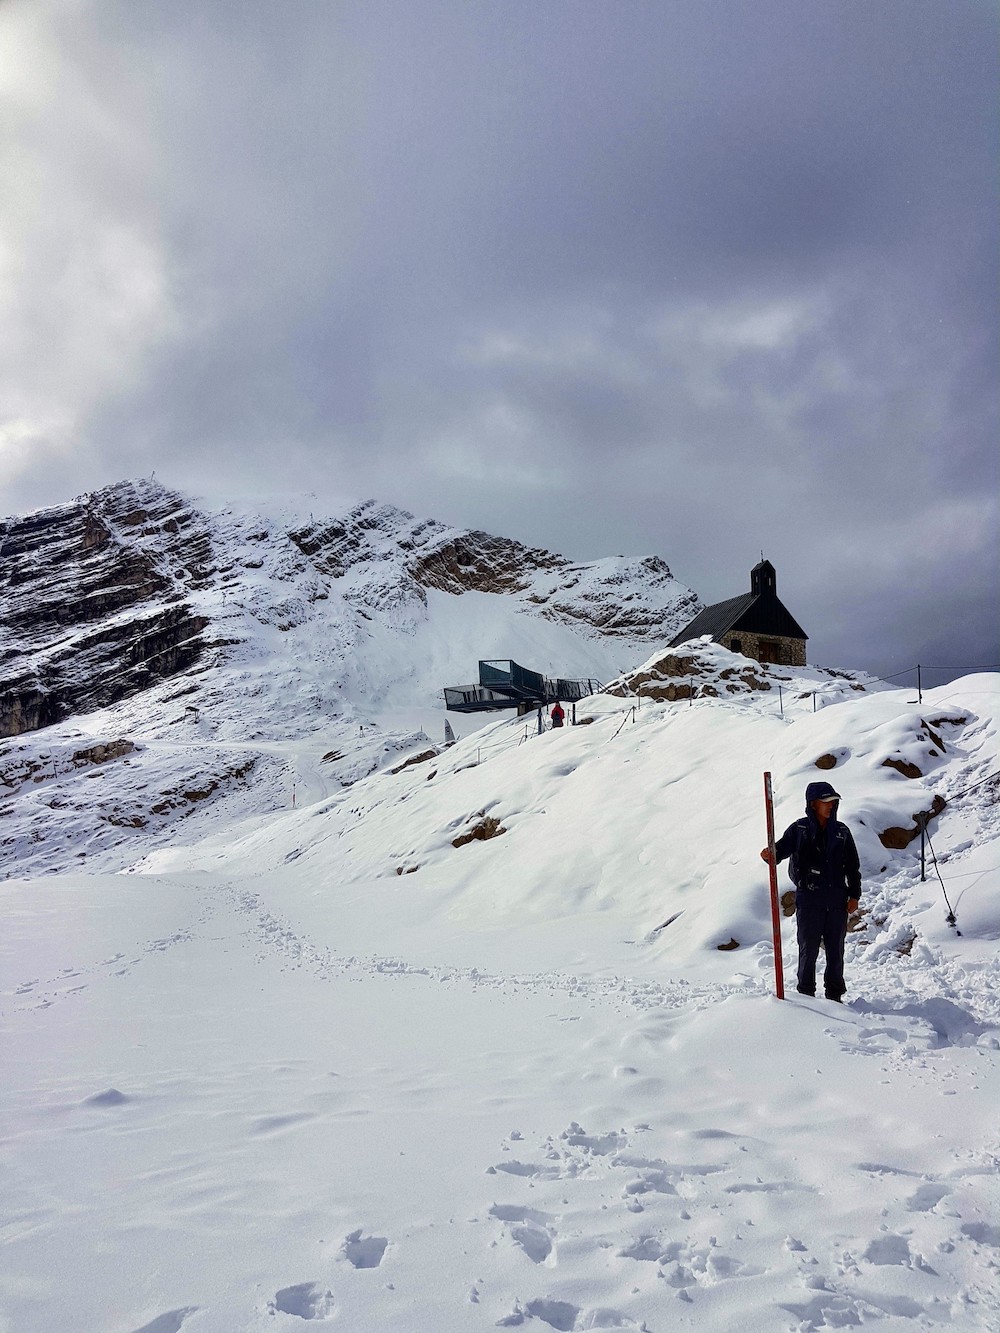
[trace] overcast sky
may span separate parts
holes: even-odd
[[[0,0],[0,513],[19,512],[154,469],[167,484],[232,493],[279,488],[388,500],[419,514],[516,537],[578,558],[656,552],[707,602],[743,593],[761,549],[777,565],[779,594],[810,635],[810,661],[891,671],[915,664],[977,666],[1000,662],[998,642],[998,8],[989,0],[339,0]]]

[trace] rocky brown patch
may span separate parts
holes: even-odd
[[[408,757],[403,763],[394,768],[390,769],[390,773],[394,775],[399,773],[411,766],[429,761],[438,756],[438,751],[433,748]]]
[[[928,822],[939,814],[946,806],[945,800],[939,795],[935,795],[930,810],[917,812],[912,816],[915,821],[913,828],[904,828],[897,826],[892,826],[878,834],[879,839],[883,846],[892,850],[903,850],[915,839],[920,836],[921,826],[922,821]]]
[[[102,764],[136,751],[135,743],[123,738],[114,741],[98,743],[90,747],[74,752],[72,758],[74,764]]]
[[[453,847],[457,848],[476,840],[487,840],[500,835],[507,831],[500,823],[499,819],[492,816],[486,816],[465,833],[452,840]]]
[[[922,772],[917,765],[902,759],[887,758],[883,761],[882,766],[889,767],[900,773],[905,777],[909,779],[914,779],[922,776]]]

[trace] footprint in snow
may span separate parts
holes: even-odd
[[[341,1248],[342,1253],[355,1269],[369,1269],[379,1267],[383,1259],[388,1243],[387,1237],[364,1236],[359,1228],[346,1237]]]
[[[927,1182],[919,1186],[916,1191],[906,1203],[907,1209],[912,1212],[930,1212],[946,1197],[951,1193],[951,1187],[931,1182]]]
[[[966,1223],[961,1226],[962,1233],[978,1244],[1000,1248],[1000,1226],[984,1223]]]
[[[509,1225],[509,1234],[514,1242],[534,1264],[545,1263],[553,1255],[553,1234],[550,1226],[551,1216],[545,1213],[525,1206],[495,1204],[490,1210],[490,1216]]]
[[[580,1125],[574,1122],[559,1136],[569,1146],[581,1148],[588,1153],[599,1156],[603,1156],[620,1150],[627,1146],[628,1138],[624,1131],[613,1131],[600,1135],[588,1135]]]
[[[908,1241],[904,1236],[894,1233],[887,1233],[872,1239],[863,1254],[864,1259],[877,1266],[890,1266],[894,1265],[911,1266],[912,1258]]]
[[[268,1306],[270,1313],[282,1312],[306,1320],[323,1320],[331,1317],[335,1312],[335,1304],[332,1292],[322,1288],[317,1283],[307,1282],[280,1289]]]
[[[180,1308],[162,1314],[140,1328],[133,1330],[133,1333],[178,1333],[186,1319],[200,1308],[193,1306]]]
[[[539,1320],[561,1333],[569,1333],[581,1329],[634,1329],[643,1327],[617,1311],[605,1308],[583,1309],[568,1302],[544,1298],[532,1300],[522,1305],[520,1301],[515,1302],[513,1313],[497,1321],[497,1327],[516,1327],[524,1325],[530,1320]]]
[[[810,1329],[817,1328],[835,1328],[858,1325],[862,1322],[858,1303],[835,1292],[825,1292],[812,1297],[805,1303],[779,1302],[777,1307],[791,1313],[799,1322],[798,1327]]]
[[[487,1169],[487,1174],[494,1174],[498,1172],[526,1178],[547,1180],[558,1179],[565,1174],[562,1166],[547,1166],[536,1163],[526,1163],[516,1159],[510,1161],[497,1163]]]
[[[637,1261],[670,1263],[677,1260],[683,1248],[681,1242],[667,1242],[655,1236],[645,1235],[637,1238],[629,1245],[617,1251],[618,1257],[629,1258]]]
[[[914,1319],[927,1315],[926,1307],[908,1296],[869,1292],[862,1298],[853,1298],[825,1289],[805,1303],[779,1303],[779,1308],[787,1311],[801,1321],[799,1328],[838,1328],[859,1326],[877,1316]]]

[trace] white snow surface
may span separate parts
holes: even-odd
[[[770,691],[660,703],[599,694],[577,707],[578,726],[537,734],[533,719],[500,718],[425,761],[341,785],[314,729],[255,743],[253,771],[231,777],[237,745],[218,719],[152,727],[136,749],[74,778],[105,804],[102,824],[69,797],[70,747],[120,735],[124,710],[23,740],[24,773],[23,808],[57,823],[66,850],[0,885],[5,930],[0,937],[0,1175],[0,1329],[5,1333],[289,1333],[305,1328],[453,1333],[482,1329],[762,1330],[1000,1328],[1000,1201],[996,1107],[1000,1104],[1000,819],[997,800],[999,675],[974,675],[929,692],[865,689],[856,677],[772,667]],[[807,781],[834,782],[862,854],[864,914],[848,938],[846,1004],[794,993],[794,921],[782,918],[786,1000],[775,998],[762,772],[773,773],[778,832],[800,814]],[[169,827],[107,823],[114,810],[132,815],[191,773],[192,752],[228,794],[198,803]],[[932,821],[923,881],[918,842],[887,850],[878,834],[911,827],[937,794],[948,803]],[[716,675],[743,660],[704,642],[693,649]],[[476,827],[495,835],[453,845]],[[910,779],[884,760],[919,768]]]

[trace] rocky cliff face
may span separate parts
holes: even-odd
[[[434,520],[419,520],[399,509],[366,500],[335,523],[317,524],[288,532],[288,537],[321,573],[343,580],[350,575],[355,582],[347,594],[358,602],[384,608],[387,598],[401,605],[434,589],[456,595],[472,591],[517,596],[541,616],[599,634],[648,641],[661,640],[668,626],[682,627],[702,606],[697,596],[675,580],[666,562],[656,556],[610,558],[580,565],[559,554],[476,530],[457,530]]]
[[[419,588],[434,588],[457,595],[467,591],[514,593],[524,591],[536,570],[557,569],[570,562],[541,548],[528,548],[517,542],[478,531],[458,531],[434,520],[421,520],[393,507],[366,500],[338,521],[315,524],[289,531],[288,537],[319,571],[335,578],[344,578],[351,569],[390,561]]]
[[[49,725],[73,713],[106,706],[198,664],[208,645],[209,618],[196,612],[188,594],[212,578],[211,543],[205,527],[179,497],[161,488],[121,485],[69,504],[0,523],[0,603],[3,629],[0,644],[0,736],[12,736]]]
[[[493,593],[516,599],[523,612],[563,624],[593,639],[616,635],[632,642],[665,642],[699,607],[659,558],[605,560],[581,566],[553,553],[481,532],[460,530],[367,500],[339,517],[303,520],[274,506],[265,512],[208,508],[151,480],[116,484],[58,507],[0,522],[0,737],[13,737],[116,704],[181,676],[190,711],[241,691],[248,697],[260,694],[259,674],[267,645],[274,699],[281,699],[280,679],[297,678],[297,708],[303,707],[301,681],[309,679],[305,706],[339,712],[338,694],[380,633],[388,645],[427,618],[428,593]],[[283,649],[265,636],[299,631],[311,627]]]

